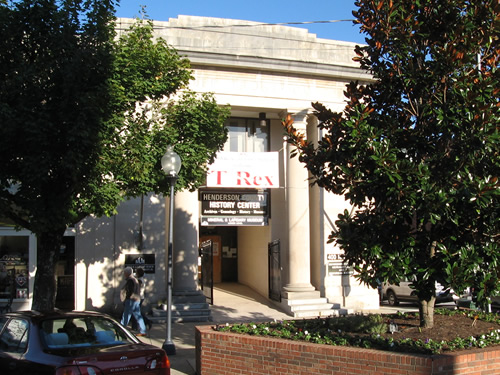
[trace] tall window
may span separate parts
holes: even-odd
[[[224,152],[265,152],[269,151],[269,125],[267,120],[266,122],[266,126],[261,126],[258,119],[238,118],[231,118],[227,121],[226,126],[228,129],[228,138],[224,147]]]

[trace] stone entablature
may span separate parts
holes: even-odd
[[[180,54],[187,56],[193,65],[222,66],[235,68],[290,72],[297,74],[315,75],[337,77],[347,77],[361,81],[370,79],[370,75],[359,70],[359,65],[352,60],[356,43],[317,38],[315,34],[309,33],[307,29],[280,25],[267,25],[251,21],[180,15],[176,18],[172,18],[167,22],[154,20],[155,35],[161,37],[178,50]],[[117,30],[127,30],[134,19],[118,18],[117,23]]]

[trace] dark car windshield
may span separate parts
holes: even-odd
[[[79,317],[70,317],[44,320],[41,324],[40,328],[42,338],[47,349],[56,349],[86,347],[109,346],[136,343],[133,338],[127,335],[123,329],[111,320],[104,317],[84,316]]]

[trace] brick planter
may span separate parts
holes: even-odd
[[[282,375],[297,374],[311,375],[318,374],[363,374],[367,375],[390,374],[418,375],[431,374],[453,375],[462,374],[477,374],[500,375],[500,346],[487,349],[469,350],[442,355],[421,355],[389,352],[376,350],[315,344],[281,339],[213,331],[210,326],[198,326],[196,330],[196,366],[198,375],[219,375],[250,374],[261,375],[278,374]]]

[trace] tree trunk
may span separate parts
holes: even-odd
[[[33,294],[32,309],[40,311],[49,311],[54,310],[55,306],[56,292],[56,286],[55,267],[59,258],[60,248],[64,234],[64,230],[57,230],[49,232],[45,232],[37,235],[38,242],[37,249],[37,268],[35,276]]]
[[[434,310],[436,298],[434,296],[427,300],[419,300],[419,305],[420,327],[425,329],[429,328],[433,328],[434,324]]]

